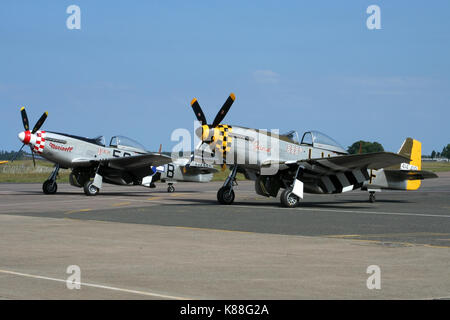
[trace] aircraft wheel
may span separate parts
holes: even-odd
[[[99,193],[99,189],[93,185],[93,181],[87,181],[84,185],[84,191],[87,196],[94,196],[98,194]]]
[[[292,208],[298,206],[299,202],[299,197],[292,193],[292,190],[287,188],[286,190],[285,188],[281,194],[280,199],[281,204],[283,207]]]
[[[167,189],[167,192],[172,193],[175,191],[175,187],[173,185],[169,185]]]
[[[43,190],[44,194],[55,194],[57,191],[57,183],[51,180],[46,180],[43,184]]]
[[[372,193],[372,191],[369,195],[369,201],[370,203],[374,203],[376,200],[375,193]]]
[[[217,198],[219,203],[229,205],[233,203],[235,198],[235,195],[233,189],[230,187],[222,187],[218,190],[217,194]]]

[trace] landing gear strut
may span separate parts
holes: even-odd
[[[369,201],[370,203],[374,203],[376,200],[375,193],[374,191],[370,191],[369,194]]]
[[[59,168],[59,164],[56,164],[53,171],[52,172],[47,180],[44,182],[42,187],[44,194],[55,194],[57,191],[57,185],[56,181],[60,167]]]
[[[235,178],[236,178],[237,170],[237,166],[235,165],[232,169],[229,175],[225,181],[223,186],[218,190],[217,195],[217,199],[219,203],[229,205],[233,203],[235,198],[235,195],[233,189],[234,186],[237,185]]]

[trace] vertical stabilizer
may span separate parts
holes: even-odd
[[[421,170],[421,142],[418,141],[411,138],[407,138],[403,143],[398,153],[411,159],[410,163],[402,163],[400,166],[400,170],[415,170],[413,171]],[[417,190],[420,186],[422,180],[408,180],[406,188],[408,190]]]

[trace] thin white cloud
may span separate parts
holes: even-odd
[[[253,72],[253,76],[256,82],[262,83],[266,83],[275,84],[280,82],[280,75],[277,73],[271,70],[257,70]]]

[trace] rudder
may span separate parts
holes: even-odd
[[[403,143],[398,153],[399,154],[407,157],[411,159],[409,164],[403,163],[399,166],[401,170],[421,170],[421,142],[418,141],[411,138],[407,138]],[[417,190],[421,184],[421,180],[408,180],[406,188],[408,190]]]

